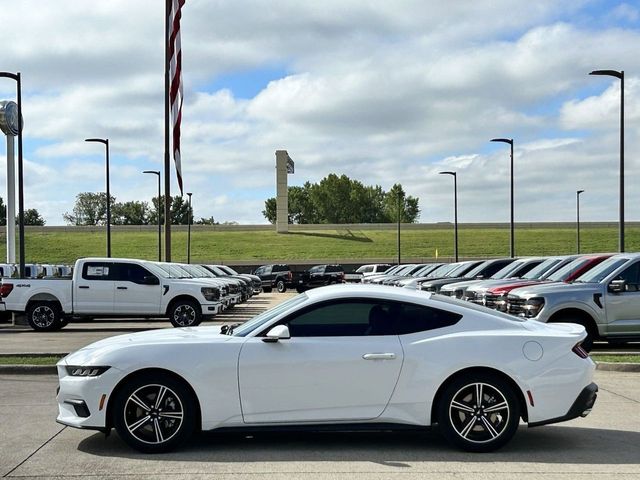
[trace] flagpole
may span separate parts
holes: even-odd
[[[170,189],[171,175],[170,152],[170,142],[169,138],[170,134],[169,101],[170,90],[169,71],[169,42],[170,22],[171,8],[172,0],[166,0],[165,5],[165,36],[164,40],[165,50],[165,86],[164,90],[165,116],[165,138],[164,161],[164,187],[164,218],[165,240],[165,261],[171,262],[171,223],[170,206],[171,200]],[[161,202],[159,197],[158,202]]]

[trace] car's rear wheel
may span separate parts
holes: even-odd
[[[195,419],[197,415],[196,401],[191,392],[179,381],[169,376],[156,374],[135,378],[126,383],[118,392],[114,400],[113,423],[120,437],[131,447],[145,453],[160,453],[175,449],[187,440],[192,434],[195,428]]]
[[[510,385],[500,377],[488,374],[473,374],[457,378],[445,388],[438,407],[438,422],[442,433],[449,442],[464,450],[474,452],[489,452],[502,447],[511,439],[517,430],[520,416],[520,406],[515,393]]]
[[[202,317],[200,306],[195,302],[187,300],[178,300],[172,307],[170,311],[170,320],[173,326],[178,328],[181,327],[191,327],[199,325],[201,323]]]
[[[64,326],[61,321],[62,314],[60,306],[57,303],[49,301],[36,301],[30,303],[25,313],[28,323],[33,330],[38,331],[53,331],[61,329]]]
[[[283,280],[279,280],[276,285],[276,288],[279,293],[283,293],[286,292],[286,285],[284,281]]]

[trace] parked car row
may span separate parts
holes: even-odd
[[[464,300],[503,312],[548,323],[576,323],[582,325],[588,334],[583,346],[589,350],[595,339],[604,339],[612,343],[640,339],[640,254],[617,254],[603,253],[599,254],[541,257],[492,259],[484,261],[469,261],[446,264],[439,263],[403,265],[393,267],[383,274],[364,278],[363,283],[391,285],[436,293]]]
[[[65,277],[70,277],[72,273],[73,267],[68,265],[36,264],[25,264],[25,278]],[[15,264],[0,264],[0,278],[17,278],[19,275],[19,265]]]
[[[248,299],[261,291],[260,277],[244,274],[239,274],[229,267],[221,265],[201,265],[168,263],[129,259],[99,258],[88,258],[77,260],[71,278],[16,279],[4,278],[0,287],[0,312],[13,312],[24,313],[29,324],[35,331],[48,331],[61,329],[74,317],[143,317],[168,317],[174,327],[196,326],[204,319],[209,318]]]
[[[285,292],[289,288],[294,288],[300,293],[312,288],[345,282],[345,273],[342,265],[327,264],[314,266],[304,271],[294,275],[289,266],[285,264],[274,264],[259,266],[253,273],[261,279],[262,289],[266,292],[270,292],[274,288],[281,293]]]

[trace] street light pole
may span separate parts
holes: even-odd
[[[191,248],[191,237],[192,207],[192,193],[187,192],[188,198],[188,230],[187,253],[187,263],[190,264]]]
[[[624,231],[625,227],[624,222],[624,140],[624,71],[606,70],[596,70],[589,73],[591,75],[612,76],[621,80],[620,114],[620,137],[619,182],[619,250],[621,253],[625,251],[625,242]]]
[[[452,175],[454,182],[454,254],[455,262],[458,262],[459,257],[458,250],[458,218],[457,195],[457,173],[453,171],[443,171],[438,174],[445,175]]]
[[[514,222],[514,156],[513,139],[501,138],[495,138],[490,141],[493,142],[497,142],[506,143],[510,145],[510,257],[514,258],[515,254]]]
[[[584,192],[586,190],[577,190],[576,193],[576,228],[577,226],[576,236],[577,252],[579,255],[580,251],[580,194]]]
[[[19,278],[25,278],[25,243],[24,220],[24,197],[23,164],[23,123],[22,112],[21,89],[21,73],[0,72],[0,78],[9,78],[16,81],[17,91],[18,128],[18,217],[19,239]]]
[[[162,242],[161,241],[161,217],[160,213],[161,209],[161,171],[155,171],[147,170],[142,172],[148,174],[153,174],[157,175],[158,179],[158,195],[157,206],[158,228],[158,261],[160,262],[162,261],[161,246]]]
[[[401,195],[400,190],[398,190],[397,215],[397,264],[400,265],[401,263],[401,204],[400,206],[401,200]]]
[[[89,138],[84,140],[87,142],[95,142],[104,144],[106,149],[106,215],[107,253],[107,257],[110,258],[111,256],[111,216],[110,205],[111,201],[110,196],[110,175],[109,168],[110,164],[109,159],[109,139],[93,138]]]

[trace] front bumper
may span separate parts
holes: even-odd
[[[568,411],[565,415],[547,420],[537,422],[529,423],[528,426],[533,427],[566,421],[580,417],[586,417],[591,411],[597,398],[598,386],[593,382],[582,390]]]
[[[202,314],[205,315],[216,315],[222,312],[223,308],[223,304],[221,302],[217,302],[215,303],[206,303],[201,305],[202,309]]]

